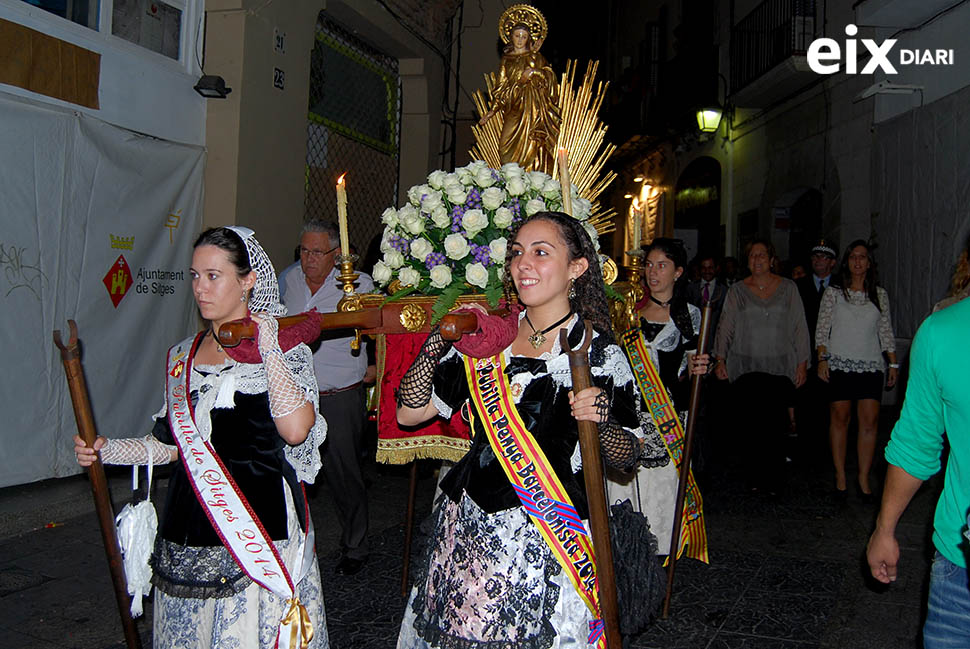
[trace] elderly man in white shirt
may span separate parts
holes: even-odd
[[[314,369],[320,392],[320,410],[328,422],[328,438],[322,449],[323,472],[334,498],[337,513],[342,527],[341,544],[342,557],[336,568],[337,575],[352,575],[360,570],[367,557],[368,506],[360,462],[366,411],[364,380],[368,367],[366,353],[352,354],[346,332],[324,333],[313,355]],[[300,240],[300,266],[287,274],[285,280],[286,288],[283,300],[291,314],[314,309],[322,313],[335,312],[344,291],[337,281],[336,259],[339,254],[339,232],[332,223],[312,219],[304,225]],[[374,282],[368,275],[361,273],[357,283],[357,293],[371,292]]]

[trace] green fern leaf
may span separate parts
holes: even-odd
[[[451,285],[443,291],[432,307],[432,313],[431,324],[434,325],[452,308],[463,291],[463,284],[459,282]]]

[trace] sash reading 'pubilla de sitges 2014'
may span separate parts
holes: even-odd
[[[313,636],[313,626],[305,607],[296,595],[294,584],[267,532],[219,457],[197,429],[189,393],[189,380],[193,358],[204,334],[199,334],[190,345],[190,338],[171,348],[168,355],[166,385],[169,423],[184,467],[197,498],[216,532],[239,566],[252,580],[286,601],[287,607],[278,629],[276,645],[279,649],[306,649]],[[308,535],[301,538],[301,567],[294,573],[301,577],[309,568],[308,548],[312,550],[310,519],[306,516]]]
[[[622,341],[639,388],[670,455],[679,471],[683,461],[685,436],[683,427],[667,391],[653,363],[640,328],[636,326],[623,334]],[[688,476],[683,515],[684,524],[677,552],[678,559],[686,551],[687,556],[708,563],[709,559],[702,498],[691,470]]]
[[[595,559],[589,535],[567,493],[532,434],[526,427],[514,404],[505,370],[504,356],[500,354],[492,358],[475,359],[465,356],[466,375],[474,404],[492,448],[523,506],[592,615],[587,642],[602,649],[606,647],[605,628],[600,611]]]

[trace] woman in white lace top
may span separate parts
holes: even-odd
[[[877,286],[876,265],[867,242],[858,239],[848,246],[841,263],[842,287],[830,286],[824,293],[821,301],[816,332],[819,378],[829,384],[830,404],[830,444],[836,476],[836,496],[844,498],[847,489],[845,471],[847,436],[852,402],[857,401],[858,429],[858,488],[865,503],[876,501],[868,482],[874,454],[881,396],[884,383],[885,355],[889,362],[888,377],[885,382],[890,388],[895,384],[898,372],[887,291]]]

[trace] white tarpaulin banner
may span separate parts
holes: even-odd
[[[945,296],[955,264],[970,234],[970,114],[964,109],[970,99],[970,87],[874,127],[872,167],[872,220],[879,246],[876,251],[881,284],[888,289],[896,336],[910,339],[936,302]]]
[[[59,328],[66,343],[68,318],[77,321],[85,373],[98,432],[108,437],[141,436],[151,431],[151,418],[163,403],[165,350],[198,326],[188,273],[192,242],[200,230],[204,151],[200,148],[168,142],[130,132],[75,112],[0,94],[0,223],[0,348],[3,358],[0,380],[0,467],[0,487],[78,473],[70,438],[77,430],[59,351],[52,342],[52,331]]]

